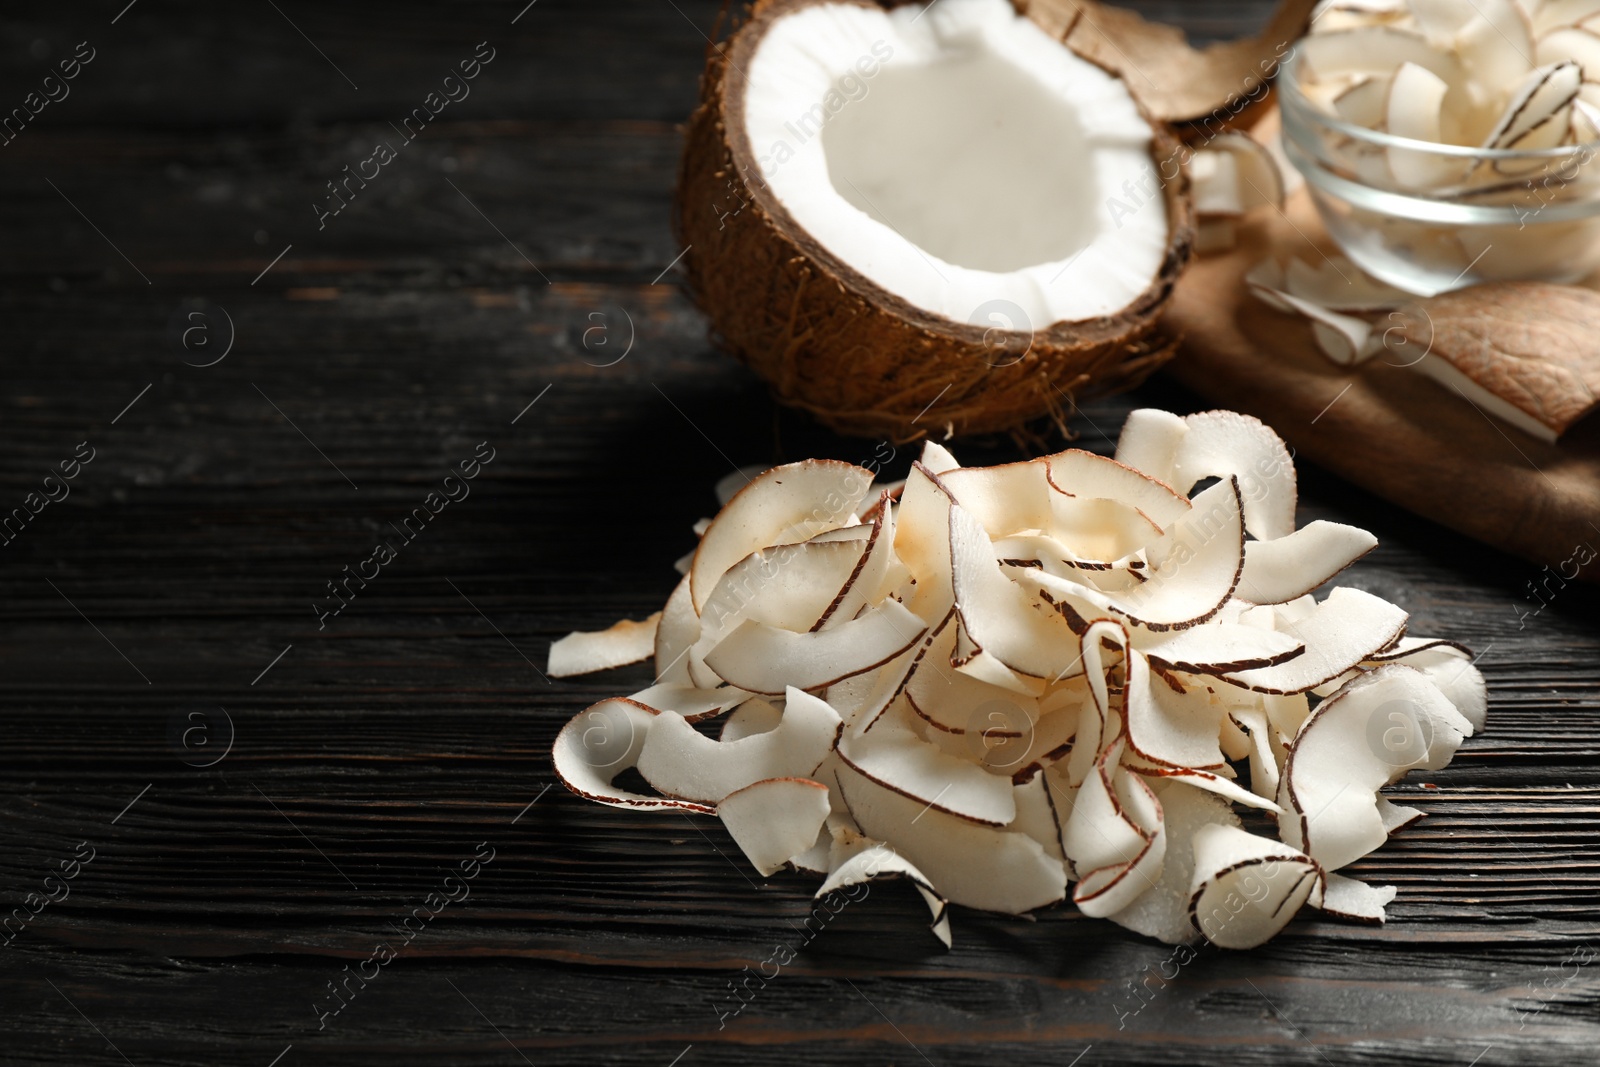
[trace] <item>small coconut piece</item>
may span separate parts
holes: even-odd
[[[1276,161],[1266,146],[1247,133],[1228,131],[1207,140],[1205,152],[1224,154],[1232,160],[1241,212],[1247,212],[1257,207],[1267,206],[1282,207],[1286,195],[1283,176]]]
[[[1331,915],[1350,921],[1380,924],[1385,920],[1385,906],[1393,900],[1398,890],[1393,886],[1372,886],[1358,880],[1331,872],[1326,874],[1309,899],[1309,903]]]
[[[1429,353],[1412,368],[1435,379],[1492,414],[1542,440],[1554,442],[1600,404],[1600,308],[1600,294],[1578,287],[1536,282],[1503,282],[1470,287],[1416,302],[1401,311],[1401,324],[1387,341],[1392,349],[1403,343]]]
[[[595,672],[638,662],[651,657],[654,653],[656,634],[661,612],[657,612],[642,621],[623,619],[603,631],[589,632],[573,632],[552,643],[548,656],[546,673],[552,677],[568,677]]]
[[[827,786],[808,779],[790,777],[761,780],[729,794],[717,804],[717,813],[725,827],[758,872],[764,877],[770,876],[814,843],[829,813],[829,792]]]
[[[1193,837],[1194,873],[1189,902],[1189,915],[1194,928],[1219,948],[1251,949],[1271,938],[1289,922],[1314,891],[1323,872],[1316,862],[1293,847],[1257,836],[1235,826],[1213,824],[1200,827]]]
[[[1189,164],[1196,213],[1203,222],[1218,216],[1238,216],[1244,213],[1241,184],[1235,158],[1227,153],[1203,149],[1195,153]]]
[[[769,778],[809,776],[834,748],[843,722],[826,702],[792,687],[787,691],[782,719],[775,729],[725,743],[704,736],[680,716],[656,716],[638,754],[637,770],[654,787],[669,797],[714,804],[747,785]]]

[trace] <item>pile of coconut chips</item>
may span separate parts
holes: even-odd
[[[1204,937],[1222,947],[1255,947],[1276,933],[1307,903],[1330,914],[1376,923],[1396,891],[1336,874],[1421,814],[1379,794],[1412,768],[1439,769],[1486,718],[1485,684],[1461,646],[1407,635],[1405,610],[1358,588],[1336,586],[1319,602],[1310,592],[1374,547],[1375,538],[1358,528],[1319,520],[1296,529],[1296,473],[1282,440],[1256,419],[1222,410],[1185,417],[1146,409],[1131,414],[1113,460],[1078,450],[990,468],[962,468],[946,449],[930,442],[904,482],[880,485],[860,466],[812,459],[755,474],[704,527],[683,579],[656,617],[556,641],[548,672],[562,677],[655,657],[657,683],[631,696],[605,700],[574,717],[554,742],[554,768],[572,792],[613,807],[716,814],[762,876],[788,866],[824,876],[818,895],[882,876],[908,879],[928,902],[936,935],[951,943],[946,902],[1017,915],[1071,898],[1080,910],[1173,944]]]

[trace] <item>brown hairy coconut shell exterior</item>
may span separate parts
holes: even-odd
[[[729,40],[709,48],[699,106],[688,121],[674,216],[690,293],[711,321],[714,341],[768,380],[780,402],[807,410],[838,432],[905,442],[920,438],[1015,432],[1043,416],[1064,430],[1066,413],[1084,396],[1130,388],[1172,356],[1177,341],[1156,331],[1158,318],[1191,254],[1195,226],[1186,172],[1163,184],[1169,234],[1163,265],[1147,290],[1115,315],[1020,332],[957,322],[921,310],[865,278],[802,230],[764,183],[743,121],[745,75],[759,42],[776,19],[815,2],[840,2],[876,7],[870,0],[757,0]],[[1158,163],[1171,159],[1179,146],[1166,126],[1151,120],[1155,136],[1151,152]]]

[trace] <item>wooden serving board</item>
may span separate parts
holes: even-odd
[[[1381,354],[1360,367],[1340,367],[1320,354],[1307,321],[1269,308],[1249,293],[1242,276],[1268,255],[1294,255],[1316,262],[1338,250],[1321,225],[1305,189],[1292,194],[1283,214],[1261,210],[1241,229],[1239,246],[1232,252],[1197,259],[1179,285],[1167,320],[1185,339],[1169,370],[1183,383],[1219,406],[1252,414],[1275,428],[1297,454],[1394,503],[1493,546],[1572,575],[1573,569],[1600,550],[1600,415],[1579,424],[1557,445],[1542,442],[1484,413],[1459,394]],[[1600,562],[1579,570],[1586,580],[1600,581]]]

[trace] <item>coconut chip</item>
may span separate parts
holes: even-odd
[[[1421,815],[1381,795],[1407,769],[1439,769],[1485,720],[1485,682],[1459,644],[1407,635],[1404,610],[1355,587],[1320,588],[1374,545],[1367,532],[1323,521],[1296,528],[1296,478],[1288,450],[1261,422],[1225,411],[1180,417],[1145,409],[1131,414],[1113,460],[1078,450],[993,468],[962,468],[946,447],[929,445],[901,488],[869,490],[868,472],[845,464],[806,462],[755,473],[706,527],[692,566],[654,622],[565,639],[552,648],[552,674],[657,656],[655,684],[584,710],[558,734],[552,753],[557,775],[577,795],[616,807],[716,815],[759,874],[788,868],[823,876],[822,893],[887,876],[910,881],[928,904],[936,937],[950,943],[950,904],[1017,915],[1064,902],[1172,944],[1204,937],[1223,947],[1248,948],[1278,932],[1306,902],[1339,919],[1379,922],[1394,891],[1334,875]],[[1331,285],[1316,271],[1291,281],[1281,270],[1271,291],[1295,297]],[[1279,841],[1241,830],[1238,808],[1277,820]]]

